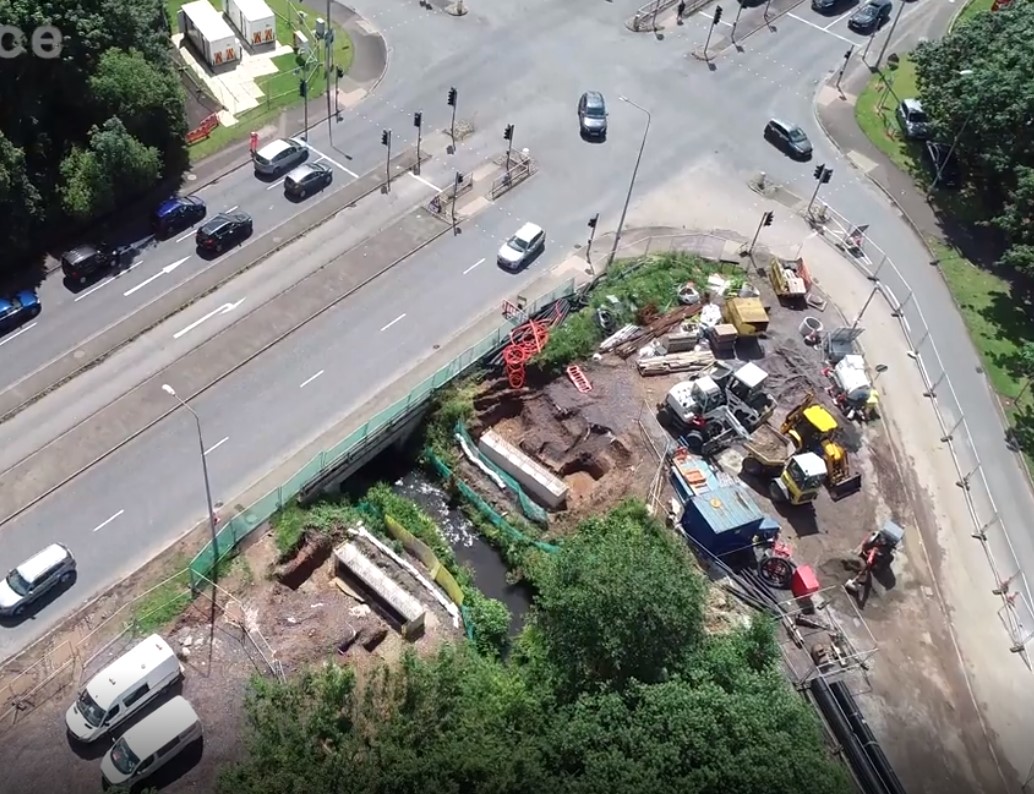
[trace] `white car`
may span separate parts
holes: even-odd
[[[12,570],[0,583],[0,615],[20,617],[32,603],[59,584],[68,584],[75,575],[76,563],[69,549],[59,542],[48,546]]]
[[[253,158],[255,174],[265,176],[275,176],[291,169],[307,160],[309,150],[305,142],[294,138],[274,140],[257,151]]]
[[[545,239],[545,231],[540,227],[531,223],[526,223],[498,250],[497,261],[500,266],[515,273],[532,258],[544,249]]]

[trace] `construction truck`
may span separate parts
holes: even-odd
[[[863,588],[868,588],[871,582],[873,572],[888,570],[893,561],[895,552],[904,539],[904,529],[892,521],[887,521],[882,528],[870,534],[862,543],[857,552],[862,561],[862,565],[858,574],[845,583],[845,588],[852,593],[858,593]]]
[[[741,465],[741,472],[758,477],[770,477],[769,494],[773,501],[799,506],[809,504],[815,500],[828,479],[828,471],[824,460],[817,454],[811,451],[794,454],[795,444],[791,439],[780,433],[766,422],[755,429],[749,437],[741,443],[746,454]]]
[[[807,272],[803,260],[783,260],[777,257],[773,257],[769,267],[769,279],[772,287],[778,299],[788,305],[802,308],[806,306],[809,288]]]
[[[717,362],[711,376],[724,393],[726,403],[742,424],[752,429],[760,425],[773,414],[776,402],[764,389],[764,385],[770,375],[754,363],[748,362],[734,370],[722,362]]]
[[[769,324],[769,316],[761,300],[756,297],[734,297],[726,300],[722,309],[723,321],[734,326],[739,337],[754,338],[764,336],[767,332]]]
[[[826,485],[833,499],[842,498],[855,492],[861,487],[861,473],[852,471],[849,453],[836,439],[839,428],[837,421],[827,409],[816,401],[814,395],[809,393],[799,405],[788,413],[780,429],[781,433],[789,438],[798,452],[812,452],[822,458],[826,468]]]

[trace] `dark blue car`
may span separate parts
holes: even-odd
[[[35,292],[31,290],[23,290],[10,297],[0,299],[0,334],[6,333],[22,325],[38,315],[41,310],[41,305]]]
[[[158,206],[152,217],[152,226],[157,237],[164,238],[176,232],[189,228],[206,216],[207,209],[203,200],[193,196],[172,197]]]

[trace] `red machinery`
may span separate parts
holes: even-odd
[[[873,571],[883,570],[889,567],[893,560],[894,552],[903,540],[904,530],[898,525],[891,521],[887,521],[881,529],[870,534],[862,543],[858,551],[858,555],[863,561],[862,570],[845,584],[845,588],[852,593],[857,593],[861,587],[869,585]]]

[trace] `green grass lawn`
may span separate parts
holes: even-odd
[[[191,161],[197,162],[231,144],[247,137],[250,132],[274,121],[282,111],[303,101],[299,90],[302,77],[308,78],[309,103],[325,94],[328,82],[320,60],[303,58],[291,53],[275,57],[273,61],[278,69],[277,73],[259,79],[258,83],[266,98],[259,106],[239,116],[238,123],[228,127],[219,127],[207,138],[190,147]],[[265,0],[277,17],[277,38],[279,43],[292,46],[294,29],[301,29],[312,40],[311,34],[318,12],[289,0]],[[347,72],[352,63],[354,52],[350,38],[344,29],[335,25],[333,62]],[[177,30],[176,13],[188,0],[167,0],[166,7],[173,30]],[[309,108],[315,118],[326,105],[322,102]],[[221,10],[221,0],[210,0],[214,8]]]
[[[1023,380],[1015,375],[1010,364],[1022,343],[1034,338],[1034,329],[1028,330],[1025,323],[1017,323],[1009,308],[1012,304],[1010,283],[998,275],[973,264],[952,247],[939,240],[926,240],[940,262],[940,268],[982,359],[985,370],[1010,419],[1020,414],[1027,418],[1034,410],[1034,395],[1023,388]],[[895,68],[873,76],[855,105],[856,121],[866,136],[904,172],[912,176],[920,190],[928,190],[931,175],[921,162],[919,146],[904,139],[895,114],[896,105],[901,99],[918,96],[914,63],[905,55]],[[938,208],[964,221],[973,221],[985,217],[979,204],[966,190],[937,192],[932,199]],[[994,0],[972,0],[960,15],[957,25],[990,8]],[[1027,447],[1028,464],[1034,463],[1034,444]],[[1020,404],[1016,405],[1016,397],[1022,393]]]

